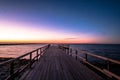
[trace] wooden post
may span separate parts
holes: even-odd
[[[48,46],[48,49],[51,45],[50,43]]]
[[[37,59],[38,61],[39,53],[38,55],[39,48],[36,52]]]
[[[12,61],[10,65],[10,74],[11,76],[14,72],[14,61]]]
[[[107,64],[107,70],[110,71],[110,63],[111,63],[108,59]],[[108,77],[107,80],[110,80],[110,77]]]
[[[76,55],[76,59],[77,61],[77,56],[78,52],[77,50],[75,51]]]
[[[85,60],[88,61],[88,57],[87,59],[88,56],[85,52]]]
[[[72,47],[70,50],[70,54],[72,57]]]
[[[30,69],[32,65],[32,53],[30,53]]]
[[[66,48],[64,48],[65,53],[66,52]]]
[[[40,47],[40,58],[42,53],[42,52]]]
[[[66,48],[66,52],[68,55],[68,48]]]
[[[110,71],[110,61],[107,61],[107,70]]]
[[[69,56],[69,48],[67,48],[67,53]]]
[[[13,77],[10,78],[13,80],[14,80],[14,76],[11,75],[15,74],[14,73],[14,62],[13,60],[10,64],[10,75]]]

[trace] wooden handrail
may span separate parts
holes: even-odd
[[[110,64],[111,62],[116,64],[120,65],[120,61],[115,60],[101,56],[97,55],[87,51],[74,49],[68,47],[60,46],[59,47],[63,49],[68,49],[69,51],[69,55],[75,54],[72,56],[75,56],[76,61],[78,59],[79,59],[83,61],[85,63],[89,65],[95,69],[99,71],[104,74],[110,78],[114,78],[113,77],[117,79],[118,80],[120,80],[120,76],[117,75],[109,71]],[[104,60],[108,62],[107,65],[107,71],[106,69],[102,69],[94,65],[89,62],[88,61],[88,57],[87,59],[88,55],[98,58]],[[79,54],[78,56],[78,53],[86,55],[85,56],[85,58],[80,56]]]
[[[29,66],[30,66],[31,69],[33,62],[38,60],[42,53],[42,56],[45,52],[50,46],[51,45],[46,45],[44,46],[39,48],[27,53],[17,57],[13,59],[11,59],[7,61],[2,62],[1,61],[0,66],[8,64],[10,64],[10,68],[9,66],[10,70],[9,68],[10,72],[10,76],[9,74],[8,77],[4,80],[15,80],[13,79],[17,76],[14,75],[17,75],[18,71],[20,74],[21,72],[22,71]],[[22,60],[21,58],[27,57],[25,56],[29,56],[29,59],[27,60],[31,61],[25,65],[27,66],[20,66],[18,67],[22,70],[15,70],[14,65],[15,67],[15,61],[20,60],[21,59]],[[36,56],[32,58],[33,53],[35,55],[34,51],[35,53],[36,51]],[[36,59],[36,60],[35,61],[35,59]]]
[[[104,60],[112,62],[120,65],[120,61],[115,60],[101,56],[97,55],[96,54],[84,51],[84,52],[82,53],[87,54],[94,57]],[[79,51],[80,53],[82,52],[80,51]]]

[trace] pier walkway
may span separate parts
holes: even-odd
[[[35,63],[34,64],[31,69],[22,76],[21,80],[103,80],[103,79],[91,70],[89,69],[85,66],[67,54],[56,46],[50,46],[50,47],[46,52],[44,55],[42,55],[40,59]]]

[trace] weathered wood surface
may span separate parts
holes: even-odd
[[[40,58],[38,62],[36,62],[34,66],[27,74],[23,76],[21,80],[103,80],[102,78],[89,69],[85,66],[80,63],[68,55],[63,51],[57,47],[55,46],[51,46],[44,55]]]

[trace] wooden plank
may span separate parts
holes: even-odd
[[[38,62],[35,63],[35,65],[29,72],[26,76],[26,77],[19,80],[89,80],[91,79],[92,80],[96,80],[97,77],[97,80],[103,80],[102,78],[89,69],[85,66],[78,62],[73,58],[68,55],[63,51],[60,49],[56,47],[58,46],[51,46],[47,51],[38,61]]]

